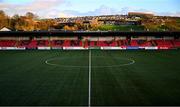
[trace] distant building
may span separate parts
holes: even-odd
[[[129,11],[128,16],[134,16],[141,17],[150,18],[154,17],[154,14],[152,13],[138,12],[130,12]]]
[[[119,20],[98,20],[98,22],[103,24],[104,25],[141,25],[141,21],[135,20],[127,20],[129,21],[123,20],[125,21]]]
[[[11,29],[4,27],[1,29],[0,30],[1,31],[13,31]]]
[[[83,25],[85,26],[86,30],[88,30],[90,26],[90,21],[83,21]]]
[[[60,25],[65,26],[74,26],[75,24],[75,22],[65,22],[63,23],[59,23]]]

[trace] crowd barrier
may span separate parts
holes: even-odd
[[[26,48],[24,47],[0,47],[0,50],[26,50]]]
[[[38,50],[51,50],[51,47],[38,47]]]
[[[88,48],[80,47],[63,47],[63,50],[88,50]]]

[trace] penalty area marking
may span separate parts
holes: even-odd
[[[90,65],[86,66],[82,66],[84,65],[81,66],[75,65],[63,65],[55,63],[51,63],[50,61],[59,60],[57,59],[62,60],[73,59],[84,58],[88,58],[86,57],[64,57],[60,58],[56,57],[55,58],[51,58],[46,60],[45,63],[46,64],[52,66],[57,66],[67,68],[88,68],[89,66]],[[125,60],[130,62],[128,63],[113,65],[106,65],[92,66],[91,64],[91,68],[109,68],[116,67],[129,66],[134,64],[137,62],[135,60],[127,58],[121,58],[117,57],[114,59]],[[95,56],[95,58],[104,58],[106,57],[99,56]]]

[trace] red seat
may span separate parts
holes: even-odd
[[[131,46],[139,46],[137,42],[137,40],[131,40]]]
[[[158,45],[158,47],[173,47],[173,45],[170,40],[156,40],[156,41]]]
[[[1,40],[0,43],[0,47],[15,47],[15,46],[17,42],[18,41],[12,40]]]
[[[180,47],[180,40],[174,40],[173,42],[175,47]]]

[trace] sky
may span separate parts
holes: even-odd
[[[164,16],[162,15],[173,16],[179,16],[180,18],[180,0],[0,0],[0,10],[1,10],[5,11],[8,15],[13,16],[14,14],[18,14],[23,15],[27,12],[32,12],[38,15],[42,18],[52,18],[65,17],[86,16],[107,15],[126,14],[129,12],[145,12],[154,13],[155,15],[159,15]]]

